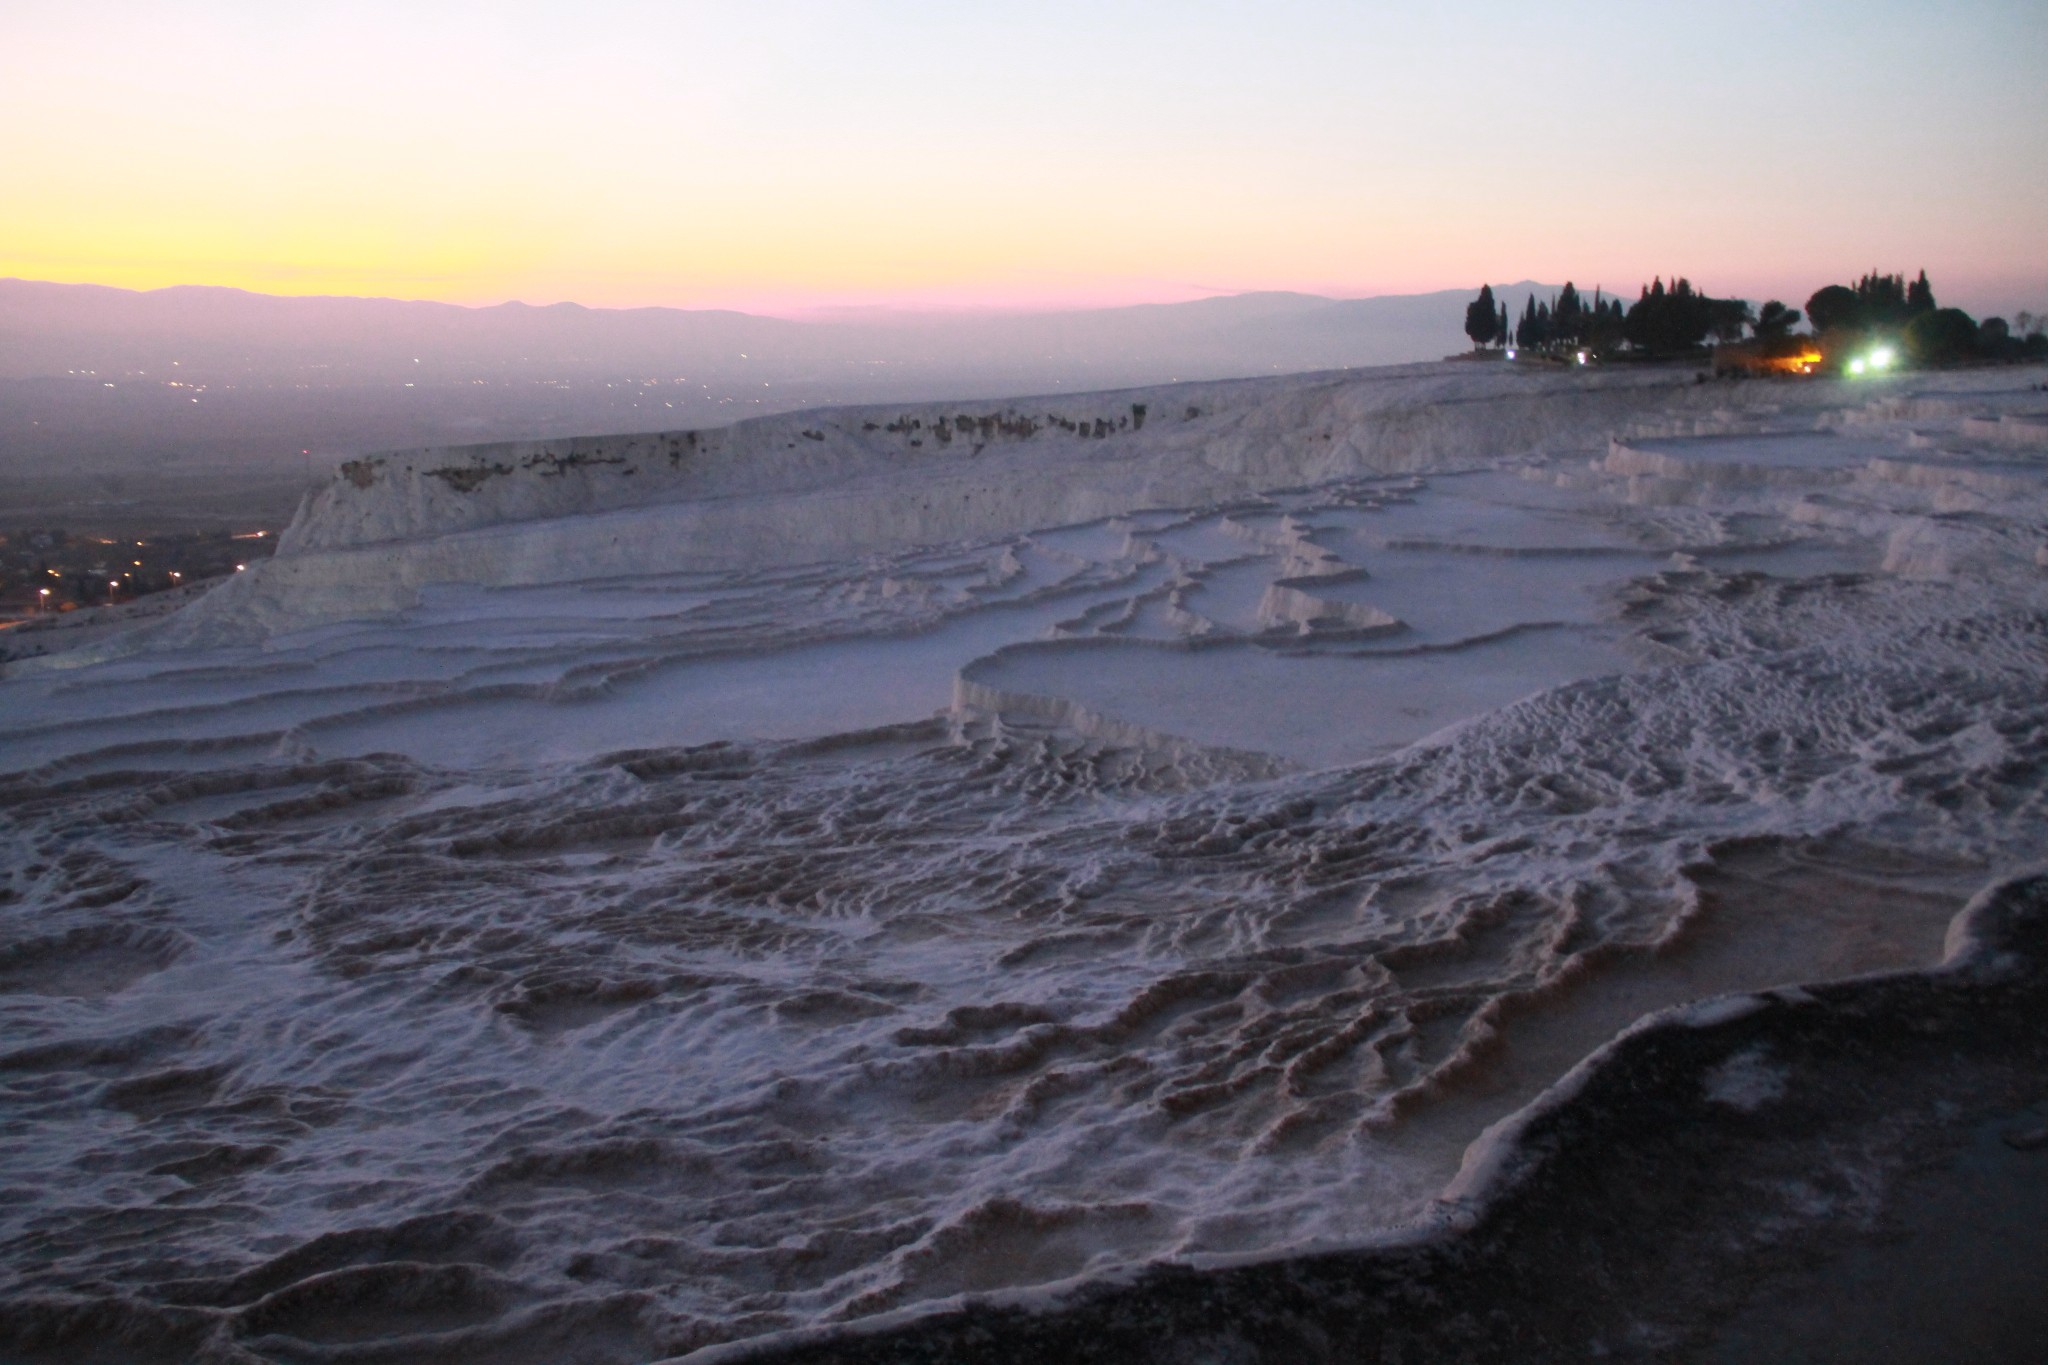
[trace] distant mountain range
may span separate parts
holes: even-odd
[[[1347,300],[1294,293],[1253,293],[1184,303],[1045,313],[924,313],[867,311],[801,322],[726,311],[507,304],[484,308],[367,298],[270,296],[208,286],[142,291],[0,279],[0,531],[8,525],[206,523],[284,518],[301,492],[357,453],[429,445],[716,426],[747,416],[833,404],[988,398],[1432,360],[1466,349],[1462,316],[1474,289]],[[1527,282],[1495,289],[1517,311],[1524,295],[1555,290]]]
[[[365,298],[272,296],[198,285],[140,292],[93,286],[0,279],[0,378],[54,377],[83,371],[159,375],[175,367],[217,381],[353,384],[474,379],[688,378],[715,387],[736,381],[846,383],[866,396],[930,396],[931,386],[983,385],[989,393],[1432,360],[1463,347],[1463,307],[1477,289],[1345,300],[1295,293],[1252,293],[1184,303],[1042,313],[862,313],[800,322],[720,310],[594,309],[572,304],[479,307]],[[1553,288],[1525,282],[1495,291],[1511,299]]]

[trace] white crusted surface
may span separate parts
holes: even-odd
[[[481,527],[402,546],[286,555],[308,578],[257,578],[123,657],[1,680],[4,1092],[17,1123],[0,1153],[9,1292],[234,1274],[327,1233],[378,1229],[394,1276],[428,1295],[437,1258],[483,1264],[436,1330],[478,1330],[521,1305],[598,1317],[640,1294],[617,1358],[1178,1256],[1233,1256],[1357,1239],[1427,1208],[1471,1141],[1645,1013],[1800,981],[1933,962],[1969,884],[2045,853],[2041,493],[1956,517],[1919,481],[1873,476],[1859,436],[1825,490],[1737,477],[1660,502],[1596,463],[1610,433],[1498,468],[1454,449],[1459,423],[1406,415],[1417,451],[1358,470],[1300,460],[1321,379],[1260,388],[1273,453],[1241,448],[1221,499],[1205,464],[1133,504],[933,548],[815,554],[831,518],[799,497],[783,541],[685,571],[592,547],[653,536],[687,510],[649,506]],[[426,1331],[396,1289],[365,1298],[349,1330]],[[1811,431],[1824,390],[1763,385],[1783,432]],[[1574,389],[1553,417],[1532,397],[1528,431],[1580,433],[1595,421]],[[1080,503],[1140,485],[1051,461]],[[336,1329],[308,1302],[273,1312],[306,1340]],[[302,1275],[354,1265],[329,1242],[288,1263]],[[307,607],[321,565],[351,565],[327,606]],[[754,563],[802,542],[808,565]]]

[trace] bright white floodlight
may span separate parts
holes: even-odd
[[[1887,368],[1894,360],[1894,351],[1889,347],[1879,346],[1872,351],[1869,358],[1871,368],[1881,370]]]
[[[1862,358],[1857,358],[1850,361],[1848,368],[1851,375],[1860,375],[1864,373],[1866,368],[1866,361]]]

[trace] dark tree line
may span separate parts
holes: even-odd
[[[1939,308],[1924,269],[1910,282],[1902,275],[1868,273],[1853,285],[1827,285],[1809,297],[1804,312],[1772,299],[1754,312],[1746,300],[1711,298],[1679,276],[1668,289],[1659,276],[1626,309],[1597,290],[1589,302],[1569,282],[1548,302],[1528,297],[1520,320],[1510,325],[1507,304],[1496,299],[1489,285],[1467,306],[1465,331],[1477,347],[1514,345],[1530,351],[1587,350],[1605,356],[1623,348],[1650,357],[1687,353],[1712,339],[1721,344],[1740,342],[1748,332],[1765,355],[1793,354],[1813,340],[1791,334],[1804,315],[1825,350],[1834,355],[1876,338],[1895,338],[1919,364],[1944,364],[1966,359],[2048,356],[2044,320],[2023,313],[2018,336],[2002,318],[1979,323],[1957,308]]]
[[[1531,296],[1526,302],[1523,316],[1514,331],[1517,346],[1532,349],[1609,349],[1620,340],[1624,319],[1619,299],[1606,299],[1598,288],[1590,302],[1578,294],[1573,283],[1568,280],[1558,295],[1545,304]]]
[[[1919,316],[1936,311],[1936,303],[1924,269],[1910,286],[1901,275],[1867,274],[1853,286],[1829,285],[1818,290],[1808,299],[1806,310],[1816,332],[1823,334],[1843,330],[1866,332],[1903,330]]]
[[[1520,320],[1512,323],[1506,302],[1497,303],[1489,285],[1483,286],[1479,296],[1467,307],[1465,331],[1477,347],[1514,345],[1526,349],[1587,347],[1608,350],[1620,342],[1624,316],[1619,299],[1607,299],[1597,288],[1592,300],[1585,299],[1568,280],[1558,295],[1545,302],[1529,296]]]
[[[1466,307],[1465,332],[1478,349],[1497,343],[1504,331],[1501,324],[1505,316],[1505,305],[1497,305],[1490,284],[1483,284],[1478,297]]]
[[[2048,356],[2048,341],[2031,315],[2022,315],[2021,336],[2002,318],[1994,317],[1978,322],[1962,309],[1940,307],[1924,270],[1910,283],[1900,274],[1867,273],[1855,285],[1826,285],[1809,298],[1806,311],[1822,344],[1842,352],[1882,338],[1897,340],[1912,360],[1923,365],[1951,364],[1974,359],[2004,360]]]
[[[1546,301],[1530,295],[1519,320],[1510,325],[1506,305],[1497,302],[1488,284],[1467,308],[1465,331],[1477,347],[1514,345],[1531,352],[1581,350],[1607,355],[1623,347],[1651,355],[1679,352],[1699,345],[1709,334],[1723,340],[1740,339],[1745,326],[1757,320],[1743,300],[1715,299],[1695,290],[1687,279],[1680,278],[1668,290],[1660,278],[1644,288],[1637,302],[1625,309],[1620,298],[1609,298],[1599,289],[1587,300],[1569,280],[1557,295]],[[1799,317],[1795,311],[1784,322],[1782,303],[1772,322],[1786,330]]]
[[[1745,300],[1717,299],[1695,290],[1688,279],[1680,276],[1667,291],[1659,277],[1643,290],[1637,302],[1628,309],[1622,334],[1632,349],[1656,356],[1686,351],[1701,345],[1710,335],[1722,343],[1741,339],[1744,328],[1756,319]]]
[[[1799,323],[1802,317],[1801,310],[1788,308],[1779,300],[1770,300],[1763,305],[1752,324],[1753,333],[1758,340],[1767,343],[1780,342],[1788,338],[1791,328]]]

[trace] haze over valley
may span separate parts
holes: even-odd
[[[1068,391],[1435,359],[1461,349],[1464,291],[1351,301],[1280,292],[1126,308],[1045,313],[859,311],[799,322],[723,311],[506,306],[482,308],[373,299],[283,298],[196,287],[139,292],[5,280],[0,282],[0,525],[65,523],[147,529],[283,524],[301,495],[355,454],[423,445],[725,425],[748,416],[826,405]],[[1555,292],[1534,283],[1503,288],[1504,295]]]

